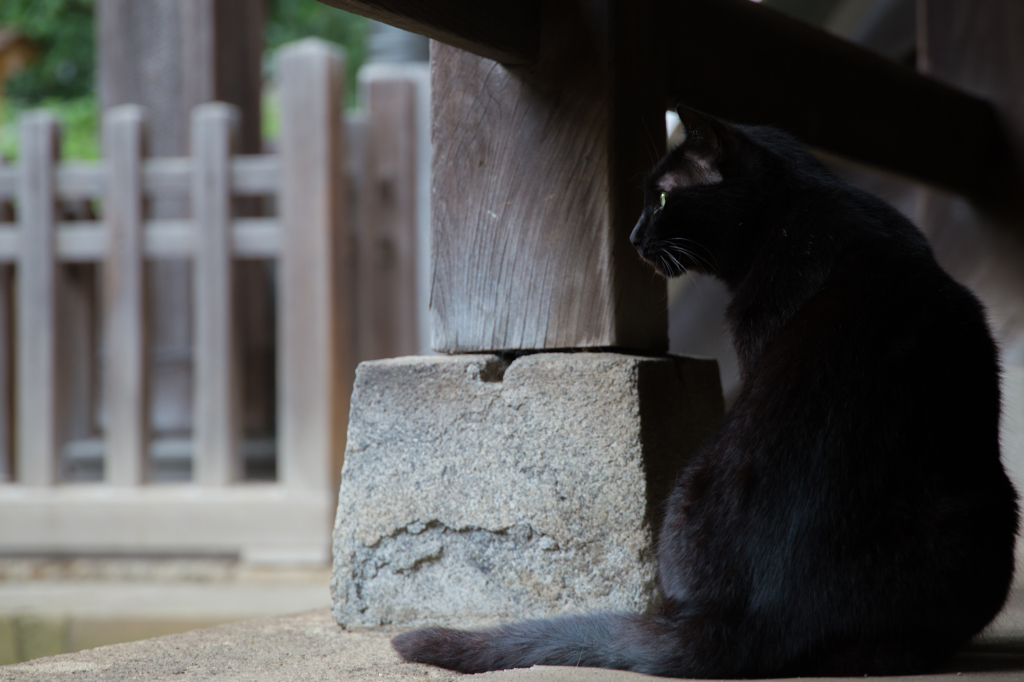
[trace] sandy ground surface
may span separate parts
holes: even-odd
[[[317,680],[363,681],[446,680],[461,676],[428,666],[403,663],[390,648],[389,640],[396,630],[380,629],[344,631],[333,622],[327,609],[319,609],[295,615],[256,619],[137,642],[108,646],[76,653],[42,658],[16,665],[0,667],[0,680],[25,681],[68,679],[84,682],[122,680],[163,680],[179,682],[194,680],[242,681]],[[1007,608],[983,636],[955,657],[947,672],[935,675],[896,679],[941,680],[950,682],[1024,680],[1024,591],[1017,589]],[[638,674],[580,668],[537,667],[532,669],[491,673],[472,677],[489,682],[604,682],[652,679]]]

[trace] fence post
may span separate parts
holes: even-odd
[[[111,109],[105,114],[103,140],[107,174],[105,185],[104,210],[108,241],[103,275],[104,285],[105,343],[106,451],[103,474],[106,482],[116,485],[139,485],[145,480],[148,445],[148,347],[146,342],[143,243],[144,224],[142,171],[144,124],[144,109],[136,105],[123,105]]]
[[[289,488],[309,490],[336,490],[344,448],[352,372],[348,290],[340,265],[347,261],[343,226],[344,204],[342,113],[344,61],[338,50],[318,39],[306,39],[283,48],[277,57],[281,112],[280,154],[282,174],[280,206],[284,242],[280,264],[279,381],[280,430],[279,437],[279,477]]]
[[[11,297],[13,290],[13,267],[9,264],[4,264],[0,269],[0,482],[12,481],[13,465],[12,419],[13,415],[11,394],[13,386],[12,376],[13,340],[13,309]],[[14,220],[13,207],[10,202],[0,202],[0,221],[10,223]],[[4,161],[0,160],[0,168],[7,165]]]
[[[192,112],[191,124],[192,184],[192,209],[197,238],[194,264],[195,364],[193,481],[202,485],[222,486],[238,479],[241,473],[239,450],[239,391],[234,338],[234,319],[232,301],[232,235],[231,154],[236,146],[240,117],[236,107],[219,101],[196,106]]]
[[[58,452],[56,338],[56,266],[54,252],[56,210],[55,165],[59,152],[59,138],[56,122],[50,114],[40,111],[26,114],[20,124],[20,163],[18,204],[20,243],[18,262],[17,343],[17,477],[20,483],[37,486],[53,485],[56,481]]]
[[[388,63],[387,70],[364,68],[359,74],[368,112],[363,182],[356,261],[357,340],[360,360],[413,355],[419,352],[417,281],[417,100],[416,83]]]

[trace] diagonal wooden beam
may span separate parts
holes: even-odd
[[[627,3],[646,3],[653,18],[640,49],[657,56],[668,105],[683,103],[734,122],[775,125],[796,135],[809,145],[976,198],[999,198],[1007,193],[1008,163],[1003,127],[992,105],[771,9],[746,0],[618,0]],[[539,53],[540,0],[320,0],[329,4],[409,30],[505,64],[533,63]],[[589,6],[591,0],[577,0],[574,4]]]
[[[539,48],[541,0],[319,0],[326,4],[416,33],[505,64],[529,64],[537,59]]]
[[[984,199],[1005,191],[1008,170],[1007,145],[998,116],[992,105],[790,17],[747,0],[658,0],[660,61],[670,103],[682,103],[739,123],[775,125],[796,135],[807,144],[963,194]]]

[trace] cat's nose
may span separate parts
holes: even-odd
[[[632,231],[630,237],[631,244],[635,247],[639,247],[640,243],[642,240],[642,228],[644,221],[644,217],[641,216]]]

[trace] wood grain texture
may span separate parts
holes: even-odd
[[[364,152],[360,226],[356,242],[358,251],[356,263],[357,315],[357,356],[360,361],[417,354],[418,350],[417,310],[416,173],[417,164],[416,85],[412,80],[398,77],[380,77],[363,82],[364,99],[368,109],[366,148]]]
[[[195,327],[194,356],[195,366],[193,436],[194,444],[192,469],[193,481],[200,485],[222,486],[237,480],[242,472],[239,451],[239,381],[234,330],[232,275],[233,263],[231,226],[232,216],[230,158],[237,141],[239,118],[238,110],[231,105],[216,102],[199,105],[192,112],[192,204],[197,246],[193,262]]]
[[[57,126],[51,114],[39,111],[23,116],[20,126],[19,226],[20,246],[17,267],[17,436],[16,465],[18,482],[32,486],[49,486],[56,482],[59,441],[56,391],[58,387],[56,352],[57,319],[55,314],[56,292],[56,262],[54,256],[54,233],[56,220],[55,163],[59,155]]]
[[[645,75],[653,72],[643,45],[644,5],[609,2],[551,3],[546,10],[540,59],[534,68],[513,70],[438,42],[431,45],[433,173],[431,310],[434,349],[450,353],[490,350],[613,347],[658,352],[667,349],[666,284],[642,264],[627,238],[643,206],[639,180],[664,150],[664,96]]]
[[[277,58],[281,110],[280,157],[281,174],[280,211],[284,241],[279,267],[279,443],[278,478],[291,489],[337,490],[344,451],[349,398],[353,376],[348,281],[349,273],[338,265],[349,261],[345,215],[344,138],[342,131],[344,67],[341,55],[324,41],[309,38],[282,49]]]
[[[143,267],[143,231],[144,221],[142,183],[144,116],[142,108],[135,105],[123,105],[109,110],[104,117],[104,154],[108,174],[107,195],[104,200],[106,232],[106,256],[104,261],[105,369],[106,430],[105,481],[115,485],[139,485],[145,481],[149,435],[148,424],[148,350],[145,319],[145,281]]]
[[[773,124],[796,135],[807,144],[967,195],[987,195],[1002,171],[1002,136],[993,108],[981,99],[922,75],[843,40],[748,0],[657,0],[660,31],[654,35],[671,104],[682,103],[739,123]]]
[[[326,4],[432,38],[480,56],[507,64],[526,64],[534,62],[538,57],[542,2],[538,0],[431,0],[319,0]]]
[[[1024,365],[1024,174],[1024,96],[1024,4],[1013,0],[978,0],[968,3],[951,0],[926,0],[918,4],[918,38],[919,64],[930,76],[993,102],[1007,135],[1007,148],[1017,171],[1004,177],[1012,200],[1004,204],[984,205],[932,190],[922,191],[919,219],[941,265],[978,295],[986,306],[999,343],[1003,363]],[[1020,421],[1020,415],[1006,414],[1004,420],[1012,425]]]

